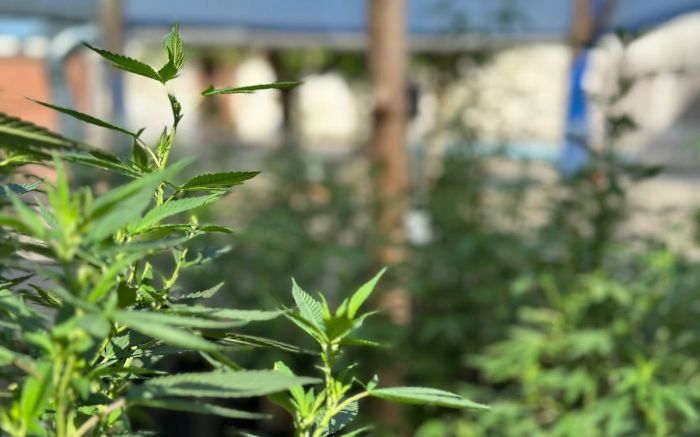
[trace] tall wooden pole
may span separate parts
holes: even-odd
[[[573,7],[569,33],[570,40],[575,54],[592,42],[597,35],[605,26],[613,13],[618,0],[573,0]]]
[[[109,50],[116,53],[122,53],[124,44],[123,23],[123,9],[122,0],[100,0],[100,8],[99,19],[102,32],[103,46]],[[124,92],[123,75],[120,70],[109,67],[106,72],[108,84],[111,91],[111,101],[110,114],[107,114],[107,119],[116,119],[121,122],[125,112],[124,103]],[[114,144],[115,136],[110,136],[110,143]]]
[[[409,184],[408,166],[406,152],[407,92],[407,57],[405,0],[369,0],[369,63],[373,102],[373,127],[369,152],[375,173],[375,186],[378,203],[377,230],[382,241],[377,251],[377,264],[388,266],[399,264],[404,258],[405,231],[404,220],[407,205],[406,196]],[[385,292],[381,303],[395,322],[406,325],[410,319],[410,304],[407,294],[398,289]]]
[[[405,0],[369,0],[369,63],[373,102],[373,126],[369,152],[373,169],[377,207],[376,228],[380,242],[375,258],[379,265],[390,267],[404,262],[406,233],[404,225],[409,184],[408,166],[406,149],[407,97],[407,57]],[[385,282],[379,298],[379,303],[395,324],[406,325],[410,322],[410,300],[401,281],[394,280]],[[382,406],[378,413],[379,419],[397,436],[407,435],[401,419],[403,411],[394,404]],[[394,365],[380,372],[380,378],[385,385],[401,385],[404,372],[400,365]]]

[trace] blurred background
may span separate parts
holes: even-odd
[[[163,88],[141,77],[122,75],[81,45],[85,41],[154,64],[162,58],[162,39],[172,24],[179,22],[186,47],[186,68],[171,86],[185,110],[174,154],[198,156],[197,166],[211,170],[262,170],[262,174],[204,215],[238,230],[228,251],[187,278],[183,288],[204,289],[223,279],[228,289],[221,305],[270,308],[288,301],[291,275],[307,290],[322,290],[340,300],[385,265],[391,267],[374,304],[383,311],[367,328],[369,335],[390,347],[351,351],[345,363],[362,362],[359,374],[379,372],[385,384],[404,382],[455,390],[494,407],[487,413],[457,413],[435,409],[397,409],[371,403],[361,414],[378,425],[371,435],[450,436],[700,436],[700,268],[700,0],[197,0],[0,0],[0,110],[94,145],[126,153],[128,144],[99,128],[87,127],[27,100],[26,96],[113,120],[133,130],[145,127],[144,140],[154,143],[171,116]],[[290,436],[287,420],[263,400],[252,407],[276,413],[276,420],[250,424],[183,414],[165,416],[135,411],[142,423],[164,435],[233,435],[241,427],[264,436]],[[302,81],[297,89],[202,99],[200,92],[210,85],[239,86],[285,80]],[[234,357],[249,367],[270,367],[277,353],[257,350]],[[304,337],[282,321],[261,334],[296,344]],[[163,364],[180,369],[204,365],[193,357]],[[74,177],[101,186],[104,176],[74,171]],[[301,355],[296,368],[315,371]]]

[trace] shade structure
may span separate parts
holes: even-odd
[[[366,29],[367,0],[200,0],[196,2],[181,0],[123,0],[124,22],[128,28],[165,27],[177,21],[185,27],[223,27],[256,32],[281,32],[323,35],[342,34],[363,34]],[[467,33],[526,39],[541,38],[564,38],[571,13],[571,1],[560,0],[408,0],[408,28],[411,35],[454,33]],[[619,0],[615,15],[611,21],[611,27],[623,27],[634,30],[650,27],[681,14],[700,8],[700,0]],[[100,2],[96,0],[24,0],[0,2],[0,15],[43,17],[61,21],[89,20],[96,16]],[[0,26],[0,34],[4,29],[8,26]]]

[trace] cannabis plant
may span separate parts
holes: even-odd
[[[579,276],[576,281],[565,286],[556,283],[549,274],[535,278],[518,291],[538,296],[541,302],[520,308],[517,323],[513,325],[508,338],[489,347],[475,362],[482,370],[485,379],[495,384],[502,400],[489,418],[482,417],[478,424],[466,423],[462,426],[470,431],[460,435],[549,436],[621,436],[638,435],[661,436],[671,435],[690,436],[699,433],[697,390],[700,386],[700,363],[695,352],[698,346],[693,305],[697,278],[682,259],[667,251],[643,254],[627,264],[628,274],[615,276],[601,271]]]
[[[698,434],[698,390],[700,362],[696,355],[698,328],[693,315],[696,302],[697,270],[678,254],[649,245],[646,240],[621,234],[626,217],[634,210],[626,197],[633,184],[657,173],[658,167],[630,163],[619,151],[620,140],[635,128],[634,120],[620,110],[620,102],[633,87],[635,78],[622,75],[611,95],[593,96],[605,118],[606,135],[601,150],[591,152],[590,160],[580,174],[561,183],[562,198],[555,200],[551,220],[538,233],[526,265],[529,271],[513,282],[508,298],[514,304],[515,319],[505,336],[480,352],[464,357],[465,367],[478,373],[478,388],[492,396],[495,414],[481,416],[476,420],[427,421],[419,433],[420,437],[442,436],[450,428],[456,436],[583,436],[689,436]]]
[[[294,284],[292,292],[296,307],[267,310],[230,309],[206,304],[224,285],[215,283],[205,290],[182,292],[176,287],[183,272],[212,260],[222,251],[216,249],[194,250],[189,242],[207,233],[231,233],[227,227],[199,222],[194,211],[222,199],[230,190],[258,173],[237,171],[181,177],[191,158],[171,163],[170,157],[183,111],[175,95],[168,93],[173,125],[164,128],[156,145],[147,144],[141,139],[142,129],[135,132],[77,111],[43,102],[36,102],[87,123],[124,134],[132,143],[131,156],[127,158],[69,139],[28,122],[0,113],[0,168],[10,181],[0,187],[0,202],[11,211],[0,215],[0,429],[13,436],[140,435],[129,420],[128,410],[136,406],[215,415],[238,419],[259,419],[259,414],[217,405],[212,399],[269,396],[291,412],[298,437],[338,435],[356,414],[358,400],[369,396],[401,402],[464,408],[483,407],[446,391],[421,388],[378,388],[376,379],[365,384],[352,379],[349,369],[337,374],[336,360],[348,345],[372,344],[351,336],[371,313],[358,313],[380,277],[375,277],[332,312],[324,300],[317,301]],[[272,347],[288,352],[301,349],[272,340],[245,334],[239,330],[248,323],[268,321],[283,315],[319,342],[321,378],[297,376],[281,361],[273,369],[243,370],[229,354],[244,347]],[[163,43],[167,60],[159,70],[137,60],[85,44],[120,70],[166,84],[177,77],[184,63],[184,51],[177,25]],[[71,188],[64,162],[78,163],[115,173],[131,180],[97,197],[89,187]],[[212,370],[196,373],[169,374],[157,366],[160,359],[185,352],[197,353],[208,362]],[[31,163],[54,166],[55,182],[11,183],[20,166]],[[207,88],[202,94],[206,96],[295,87],[292,81],[235,88]],[[165,253],[172,259],[169,268],[155,261]],[[344,435],[358,435],[362,427]],[[304,388],[319,383],[321,388]]]

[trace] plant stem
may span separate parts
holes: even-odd
[[[134,139],[137,145],[143,149],[141,150],[143,150],[148,153],[150,157],[153,161],[156,166],[160,164],[159,163],[158,159],[150,147],[147,146],[140,138],[136,137]]]
[[[178,280],[182,264],[185,262],[187,255],[188,249],[181,250],[176,262],[174,270],[171,276],[164,284],[164,289],[167,293],[170,289]]]
[[[91,417],[81,425],[81,426],[76,432],[76,437],[80,437],[83,435],[96,425],[97,425],[100,419],[108,415],[112,412],[125,406],[127,401],[123,398],[119,398],[108,406],[107,405],[106,409],[99,414]]]
[[[323,415],[320,421],[313,421],[317,424],[313,433],[306,429],[302,430],[298,435],[301,437],[321,437],[333,418],[345,408],[351,404],[369,395],[369,392],[365,391],[359,393],[342,400],[342,396],[336,390],[336,381],[333,375],[332,369],[335,357],[335,350],[333,344],[328,344],[323,347],[321,355],[323,366],[322,370],[324,374],[326,398],[326,407]]]
[[[56,433],[57,437],[68,437],[69,420],[66,403],[67,403],[69,395],[68,390],[68,386],[70,382],[74,367],[75,361],[75,356],[71,353],[69,353],[62,370],[59,380],[59,382],[56,393],[57,404],[56,409]]]
[[[326,393],[326,412],[330,412],[336,403],[335,388],[335,381],[332,374],[332,369],[334,358],[332,350],[332,346],[327,346],[323,348],[322,359],[324,365],[323,369]]]

